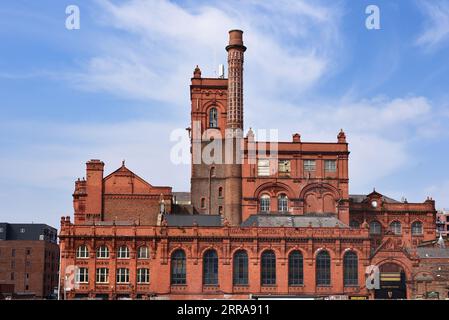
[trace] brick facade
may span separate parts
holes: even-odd
[[[172,188],[152,186],[123,166],[103,179],[103,163],[97,159],[87,162],[87,181],[76,181],[74,197],[75,222],[68,217],[62,217],[60,237],[61,241],[62,272],[73,266],[84,268],[88,277],[68,291],[67,298],[137,298],[174,299],[201,298],[250,298],[255,295],[307,297],[347,296],[373,298],[385,295],[395,298],[414,298],[414,271],[420,264],[420,257],[416,250],[418,246],[436,239],[435,203],[431,198],[422,203],[399,202],[374,191],[367,195],[349,195],[349,148],[344,131],[338,133],[334,142],[303,142],[299,134],[294,134],[291,142],[278,142],[276,155],[265,154],[266,142],[256,140],[251,128],[243,138],[243,65],[245,49],[241,31],[231,30],[228,48],[229,78],[202,78],[199,67],[195,68],[190,87],[191,97],[191,125],[189,129],[192,146],[191,207],[185,211],[201,217],[201,224],[170,224],[162,217],[180,212],[172,201]],[[365,270],[369,265],[379,265],[383,279],[395,282],[378,290],[367,290]],[[243,163],[223,161],[229,156],[226,140],[234,147],[242,143]],[[222,224],[218,226],[204,224],[204,216],[222,217]],[[108,281],[97,281],[97,271],[108,270]],[[205,152],[219,161],[209,163],[201,157]],[[149,257],[139,258],[141,248],[148,248]],[[107,257],[98,256],[99,250],[108,250]],[[150,274],[148,284],[145,277],[147,268]],[[124,258],[118,257],[124,249],[127,253]]]

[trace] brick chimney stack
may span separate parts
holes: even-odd
[[[226,154],[225,174],[226,178],[225,185],[224,216],[225,220],[232,226],[236,226],[240,225],[242,218],[242,177],[241,144],[243,141],[243,71],[244,53],[247,49],[243,44],[243,31],[239,30],[231,30],[229,33],[229,43],[226,49],[228,53],[228,98],[226,130],[226,144],[232,143],[232,155]],[[227,147],[226,152],[231,152]]]
[[[231,30],[229,33],[229,43],[226,49],[228,53],[228,100],[227,123],[227,128],[234,129],[239,129],[243,130],[243,71],[244,53],[247,49],[243,44],[243,31],[239,30]]]

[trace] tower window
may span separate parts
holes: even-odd
[[[214,107],[209,110],[209,127],[212,128],[217,128],[218,126],[218,113],[216,108]]]
[[[281,212],[287,212],[288,210],[288,197],[284,194],[282,194],[278,196],[278,211]]]
[[[205,198],[201,198],[200,203],[202,209],[205,209],[206,207],[206,202]]]
[[[412,235],[422,235],[423,233],[423,226],[421,222],[417,221],[416,221],[412,223]]]
[[[270,196],[268,195],[262,195],[260,199],[260,211],[263,212],[269,212],[270,210]]]
[[[316,170],[316,164],[315,160],[304,160],[304,171],[309,171],[307,172],[314,171]]]
[[[219,198],[223,197],[223,189],[224,188],[220,187],[218,189],[218,197],[221,197]]]
[[[261,159],[259,160],[258,161],[258,176],[269,176],[270,174],[270,163],[268,159]]]
[[[328,172],[336,172],[336,161],[334,160],[325,160],[324,163],[325,167],[325,171]]]

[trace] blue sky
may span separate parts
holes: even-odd
[[[0,7],[0,220],[15,222],[43,222],[58,226],[60,216],[73,214],[71,200],[74,179],[85,176],[85,162],[94,157],[106,162],[106,173],[113,171],[126,159],[127,166],[152,184],[173,186],[176,191],[189,191],[189,164],[176,165],[170,162],[170,151],[174,144],[169,134],[189,125],[189,83],[195,64],[200,66],[204,76],[214,76],[218,64],[227,62],[225,48],[228,29],[242,28],[247,48],[245,65],[245,126],[257,129],[278,128],[281,140],[290,140],[293,132],[300,132],[304,141],[335,141],[340,127],[345,130],[351,151],[350,164],[350,193],[369,193],[374,186],[379,192],[398,198],[405,197],[410,201],[423,202],[428,195],[436,199],[438,208],[449,207],[449,130],[449,1],[430,0],[364,1],[171,1],[118,1],[4,0]],[[375,3],[380,9],[381,30],[368,30],[365,26],[365,7]],[[81,29],[69,31],[65,28],[66,6],[78,4],[81,14]]]

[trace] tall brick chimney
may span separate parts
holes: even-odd
[[[103,181],[104,162],[97,160],[91,160],[86,163],[86,191],[87,195],[85,212],[87,216],[87,220],[100,220],[102,212]]]
[[[228,53],[228,103],[227,112],[226,135],[227,139],[233,139],[226,142],[232,144],[232,158],[228,154],[226,157],[225,174],[226,178],[225,187],[224,216],[230,225],[236,226],[240,225],[242,217],[242,165],[238,158],[241,153],[236,151],[240,148],[240,144],[243,138],[243,71],[244,53],[247,49],[243,44],[243,31],[239,30],[231,30],[229,33],[229,43],[226,49]]]
[[[229,33],[229,44],[226,48],[228,55],[228,98],[227,121],[227,128],[243,130],[243,71],[244,53],[247,49],[243,44],[243,31],[239,30],[231,30]]]

